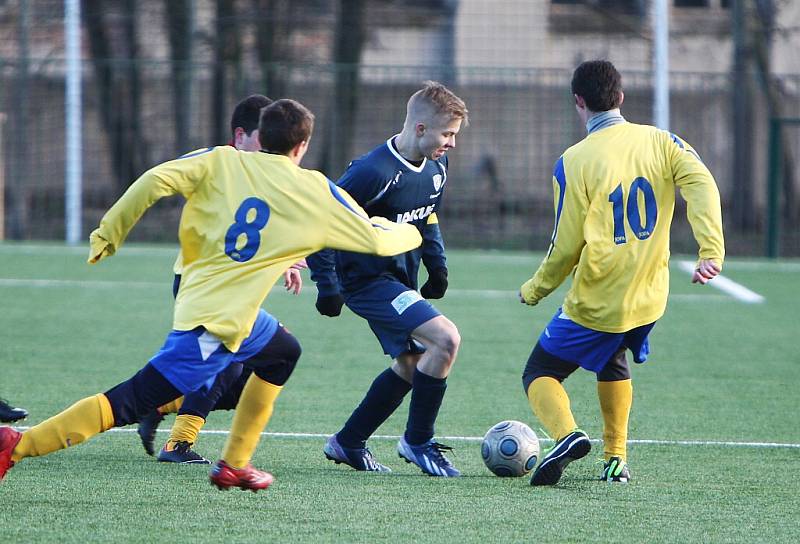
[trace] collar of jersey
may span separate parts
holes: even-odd
[[[396,150],[394,145],[392,144],[392,140],[400,134],[395,134],[387,140],[386,144],[391,153],[405,166],[410,170],[416,173],[422,172],[426,165],[427,158],[423,158],[422,162],[419,166],[415,166],[406,159]]]
[[[588,134],[592,133],[607,127],[626,122],[625,118],[621,114],[619,109],[615,109],[599,113],[598,113],[591,117],[586,123],[586,127]]]

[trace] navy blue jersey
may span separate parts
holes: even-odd
[[[321,295],[352,292],[381,276],[391,277],[416,290],[420,259],[429,271],[446,266],[444,247],[436,216],[436,212],[441,204],[447,180],[447,156],[435,161],[424,159],[418,167],[404,159],[395,149],[394,137],[363,156],[353,161],[336,184],[346,190],[371,216],[378,216],[400,223],[410,223],[418,228],[423,238],[423,245],[411,251],[392,257],[379,257],[352,252],[325,250],[307,258],[311,273]]]

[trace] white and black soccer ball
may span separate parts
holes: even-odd
[[[498,476],[505,477],[519,477],[528,473],[535,467],[540,451],[539,440],[534,431],[527,424],[517,421],[510,420],[497,423],[486,432],[481,445],[481,454],[484,462],[491,472]]]

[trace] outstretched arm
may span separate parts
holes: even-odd
[[[130,231],[147,209],[161,198],[180,193],[188,198],[207,171],[207,160],[206,153],[214,149],[210,147],[207,151],[191,153],[183,157],[157,166],[147,171],[135,181],[101,219],[99,227],[90,234],[90,254],[87,262],[92,264],[114,254],[124,241]]]
[[[409,224],[398,224],[379,217],[368,217],[366,213],[350,196],[347,192],[328,181],[330,202],[329,207],[327,237],[324,247],[383,256],[391,256],[406,252],[420,246],[422,239],[417,228]]]
[[[671,162],[675,183],[679,188],[682,196],[687,203],[687,216],[699,248],[697,265],[693,282],[704,283],[718,274],[722,268],[725,253],[719,190],[713,176],[690,145],[676,136],[670,134],[669,149],[669,158]]]
[[[566,179],[563,156],[555,164],[553,176],[555,215],[555,225],[548,253],[531,279],[522,285],[519,292],[520,300],[529,305],[535,305],[559,286],[573,270],[577,263],[584,245],[583,227],[588,207],[588,199],[579,179]]]

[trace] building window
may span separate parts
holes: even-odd
[[[709,0],[674,0],[674,6],[677,7],[700,8],[705,8],[709,7]]]
[[[587,5],[599,11],[605,11],[623,14],[643,16],[646,12],[647,4],[646,0],[551,0],[551,3],[557,5]]]

